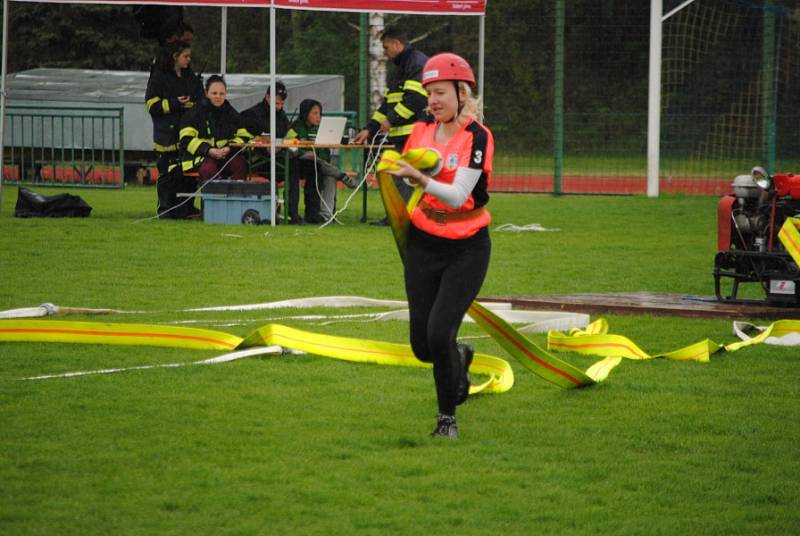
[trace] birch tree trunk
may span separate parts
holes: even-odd
[[[386,88],[386,59],[383,50],[380,35],[384,29],[384,13],[369,13],[369,73],[370,103],[372,111],[377,110],[382,102],[384,93]]]

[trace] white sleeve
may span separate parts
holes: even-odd
[[[424,191],[433,195],[452,208],[457,208],[463,205],[475,187],[482,174],[483,170],[464,167],[459,167],[456,171],[455,177],[452,184],[446,184],[433,179],[429,181]]]

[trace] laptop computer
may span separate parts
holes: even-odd
[[[347,119],[346,117],[328,116],[322,116],[315,141],[315,145],[330,145],[341,144],[342,139],[345,130]]]

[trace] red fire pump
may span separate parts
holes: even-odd
[[[738,302],[765,302],[775,305],[800,306],[800,269],[785,249],[778,238],[778,232],[788,217],[800,217],[800,175],[788,174],[777,174],[770,176],[762,167],[754,167],[749,175],[740,175],[735,178],[733,184],[734,193],[723,197],[718,203],[718,250],[714,265],[715,292],[718,300]],[[738,295],[740,283],[759,283],[765,294],[765,300],[740,299]],[[732,278],[730,295],[722,297],[721,282],[723,278]]]

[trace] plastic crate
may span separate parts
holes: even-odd
[[[271,211],[271,197],[267,195],[229,195],[203,192],[202,196],[203,200],[203,218],[205,223],[234,224],[250,224],[269,223]]]

